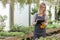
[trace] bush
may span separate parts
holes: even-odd
[[[16,25],[14,25],[13,27],[12,25],[10,32],[21,32],[28,33],[33,32],[34,28],[32,26],[28,27]]]
[[[32,11],[31,14],[33,15],[38,12],[38,7],[36,5],[33,9],[32,7]]]
[[[0,36],[6,36],[4,37],[13,36],[17,36],[21,37],[25,35],[25,33],[21,32],[0,32]]]
[[[34,31],[34,27],[30,26],[30,28],[28,25],[28,27],[16,25],[14,25],[13,27],[12,25],[10,32],[21,32],[26,33],[30,33]],[[52,28],[56,28],[59,27],[59,24],[48,24],[46,28],[48,29]]]
[[[59,27],[59,24],[48,24],[46,28],[48,29],[53,28],[55,28]]]
[[[10,27],[10,31],[13,32],[19,32],[20,28],[20,26],[18,25],[12,25],[14,26]]]
[[[2,16],[0,14],[0,31],[4,31],[3,30],[6,25],[7,24],[3,21],[7,20],[7,16],[6,15]]]
[[[47,37],[42,38],[44,37],[42,37],[38,40],[58,40],[56,36],[51,36],[53,37],[49,36]]]
[[[56,38],[51,38],[45,37],[47,38],[41,38],[41,40],[56,40]]]

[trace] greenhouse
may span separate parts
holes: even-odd
[[[60,0],[0,0],[0,40],[34,40],[34,37],[36,36],[36,38],[35,40],[60,40]],[[44,33],[45,33],[46,37],[42,37],[44,36],[43,34],[43,32],[41,37],[39,36],[38,38],[38,35],[42,34],[41,33],[42,31],[42,30],[44,30]],[[42,18],[44,19],[43,23],[39,18],[43,19]],[[37,37],[35,34],[36,34],[36,30],[37,32],[38,33]],[[41,32],[37,31],[38,30],[40,30]],[[43,29],[41,29],[40,28],[40,27],[43,28]],[[46,14],[47,16],[48,17],[45,16]],[[35,23],[36,21],[36,25]],[[44,27],[45,29],[45,30],[44,29]]]

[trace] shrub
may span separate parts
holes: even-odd
[[[58,40],[56,36],[49,36],[47,37],[42,37],[38,40]]]
[[[6,25],[4,21],[8,18],[7,17],[6,15],[2,16],[0,14],[0,31],[4,31],[3,30]]]
[[[4,37],[11,36],[17,36],[21,37],[25,35],[25,33],[21,32],[0,32],[0,36],[6,36]]]
[[[46,28],[48,29],[53,28],[55,28],[59,27],[59,24],[48,24]]]
[[[28,33],[33,32],[34,28],[31,26],[29,27],[28,25],[28,27],[16,25],[14,25],[13,27],[12,25],[10,32],[21,32]]]

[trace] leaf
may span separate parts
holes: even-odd
[[[8,2],[8,0],[2,0],[2,3],[5,8],[6,6],[6,5]]]
[[[23,7],[23,6],[26,1],[27,0],[17,0],[18,2],[19,4],[20,2],[20,6]]]
[[[27,4],[30,4],[34,1],[32,0],[26,0],[27,2]]]
[[[40,1],[41,0],[35,0],[36,5],[39,9],[39,7],[40,3],[39,5]]]

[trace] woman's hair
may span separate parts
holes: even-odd
[[[46,15],[45,10],[46,12],[46,4],[45,3],[41,3],[39,9],[40,12],[40,8],[44,5],[45,6],[44,15]]]
[[[41,3],[40,6],[42,5],[46,6],[45,3]]]

